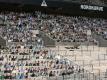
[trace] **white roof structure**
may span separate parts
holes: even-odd
[[[47,4],[45,0],[43,0],[42,4],[41,5],[41,6],[46,7],[47,7]]]

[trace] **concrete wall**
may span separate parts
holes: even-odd
[[[6,47],[4,46],[6,46],[6,42],[1,36],[0,39],[0,46]]]
[[[49,47],[55,47],[55,41],[48,36],[43,32],[40,32],[40,34],[44,42],[44,46]]]

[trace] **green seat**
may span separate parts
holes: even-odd
[[[4,80],[4,76],[0,75],[0,80]]]
[[[0,80],[4,80],[4,78],[3,73],[4,75],[3,71],[0,71]]]

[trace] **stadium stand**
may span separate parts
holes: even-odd
[[[3,7],[6,11],[2,11],[1,8],[0,17],[0,47],[5,46],[7,47],[5,48],[1,48],[0,51],[0,80],[106,80],[107,75],[107,71],[103,72],[103,74],[100,74],[100,68],[98,74],[94,73],[94,68],[97,67],[101,67],[101,63],[102,64],[106,65],[106,57],[107,53],[105,49],[102,49],[102,53],[99,49],[98,45],[100,46],[107,47],[107,19],[101,18],[95,18],[80,16],[69,16],[61,15],[57,14],[57,10],[60,12],[60,9],[64,14],[64,11],[67,12],[66,11],[70,12],[69,9],[72,9],[75,11],[73,14],[75,14],[76,11],[79,6],[79,13],[80,11],[82,15],[82,12],[90,14],[92,13],[99,14],[106,12],[105,7],[100,7],[105,9],[100,10],[95,10],[90,11],[81,9],[81,5],[79,4],[73,9],[73,5],[70,7],[71,4],[68,5],[67,10],[64,10],[63,10],[66,5],[62,4],[59,4],[63,6],[63,7],[56,9],[52,8],[55,9],[57,15],[44,13],[48,11],[53,12],[45,6],[46,7],[37,8],[39,9],[43,8],[42,11],[35,11],[35,8],[26,8],[24,4],[29,4],[27,3],[31,4],[32,2],[21,0],[23,4],[19,5],[20,1],[18,1],[18,3],[15,8],[11,5],[9,8],[15,9],[13,11],[7,11],[7,7],[8,4],[6,4],[6,7]],[[81,2],[79,3],[94,4],[103,4],[98,0],[93,1],[91,0],[81,0]],[[69,51],[69,54],[63,51],[62,51],[61,55],[59,49],[60,48],[64,46],[59,47],[59,44],[64,44],[62,45],[69,44],[67,45],[73,44],[73,46],[68,47],[64,47],[64,50]],[[88,63],[87,61],[87,65],[87,69],[85,65],[81,65],[79,64],[84,64],[85,60],[83,62],[81,58],[88,59],[92,60]],[[23,8],[30,9],[34,10],[32,11],[34,12],[29,12],[23,11]],[[89,45],[97,45],[97,49],[96,51],[95,46],[91,47],[89,51],[89,47],[88,49]],[[16,12],[14,11],[17,6],[20,11]],[[58,52],[57,50],[53,50],[49,47],[53,47],[58,49]],[[90,65],[93,70],[88,69]],[[90,7],[95,7],[100,8],[99,6],[92,6]],[[92,54],[93,54],[95,59],[91,59],[93,58]],[[78,61],[78,64],[74,63],[74,62]],[[80,0],[76,0],[76,2],[79,2]],[[11,1],[12,5],[14,2]],[[59,48],[55,47],[58,45]],[[2,5],[4,4],[0,5],[0,6],[4,6]],[[84,45],[88,45],[88,46],[84,46]],[[87,55],[88,53],[88,56],[84,56]],[[70,59],[73,58],[74,60]],[[46,4],[49,5],[51,4]]]
[[[74,65],[71,61],[67,60],[63,57],[63,58],[50,50],[46,50],[43,45],[42,43],[38,43],[38,40],[42,39],[40,35],[37,34],[39,30],[43,32],[50,37],[57,42],[78,42],[85,43],[86,41],[90,42],[95,40],[92,38],[92,34],[90,32],[87,36],[87,30],[92,31],[92,33],[97,33],[95,34],[103,36],[106,28],[106,19],[101,19],[97,18],[95,19],[83,17],[75,17],[57,16],[51,15],[40,13],[42,12],[35,12],[34,14],[28,13],[19,13],[11,12],[9,13],[1,13],[0,18],[1,21],[3,25],[0,26],[1,36],[6,40],[8,48],[7,50],[1,50],[1,58],[0,56],[1,63],[1,67],[4,69],[0,71],[5,73],[0,77],[6,79],[27,79],[38,80],[34,77],[37,77],[39,80],[42,76],[42,78],[51,80],[52,77],[52,79],[61,80],[68,80],[66,79],[73,80],[101,80],[93,73],[91,73],[85,70],[79,66],[75,64]]]

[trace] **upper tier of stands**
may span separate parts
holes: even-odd
[[[52,15],[44,14],[40,12],[30,13],[17,13],[12,12],[8,13],[1,13],[0,16],[0,35],[8,42],[6,43],[15,42],[19,42],[28,44],[28,43],[32,44],[37,42],[39,38],[40,40],[41,38],[41,36],[35,33],[36,29],[38,32],[38,30],[43,32],[47,35],[52,39],[56,41],[57,42],[78,42],[82,43],[89,42],[96,42],[94,38],[93,39],[93,34],[99,35],[103,37],[102,38],[106,40],[107,38],[107,21],[106,19],[96,18],[78,17],[68,17],[64,16]]]

